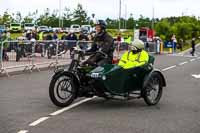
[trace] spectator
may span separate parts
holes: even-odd
[[[32,38],[32,34],[31,36],[32,32],[31,34],[32,31],[28,30],[26,34],[26,38],[29,40],[33,39]]]
[[[86,35],[82,32],[80,32],[79,39],[79,41],[82,41],[80,42],[79,43],[80,48],[86,50],[88,48],[87,44],[88,43],[83,41],[88,41],[89,40],[87,35]]]
[[[39,37],[38,37],[40,41],[44,39],[44,35],[43,32],[39,32]]]
[[[120,42],[121,42],[121,33],[119,33],[117,37],[117,41]]]
[[[77,37],[75,33],[71,32],[70,32],[67,37],[67,40],[70,40],[77,41]]]
[[[0,51],[1,49],[1,45],[3,45],[3,50],[2,53],[3,51],[2,58],[2,59],[8,61],[7,48],[8,50],[8,41],[7,43],[8,39],[6,35],[8,33],[6,31],[2,33],[4,34],[1,35],[1,41],[6,41],[2,44],[0,44]]]
[[[182,37],[179,41],[179,48],[182,52],[183,48],[182,50],[183,46],[183,41]]]
[[[35,39],[36,41],[37,37],[37,32],[34,30],[32,30],[31,35],[31,39]]]
[[[160,54],[160,49],[161,39],[158,37],[156,37],[156,54]]]
[[[67,48],[70,49],[70,56],[72,59],[72,55],[73,47],[75,47],[76,46],[77,38],[76,34],[72,32],[70,32],[67,37],[68,43]]]
[[[117,54],[119,55],[121,43],[122,41],[121,33],[119,33],[116,40],[117,42]]]
[[[176,52],[176,48],[177,40],[175,35],[173,35],[171,39],[172,43],[173,51],[173,53]]]
[[[63,33],[62,37],[61,35],[61,40],[67,40],[67,36],[66,33]]]
[[[57,40],[58,38],[58,36],[56,32],[54,32],[53,35],[53,40]]]
[[[79,40],[84,41],[88,41],[89,40],[87,36],[88,35],[86,35],[82,32],[80,32],[79,39]]]
[[[9,40],[11,39],[11,36],[10,31],[7,31],[6,35]]]
[[[47,32],[46,39],[47,40],[53,40],[53,37],[50,32]]]
[[[192,56],[194,56],[195,50],[195,40],[196,40],[194,36],[192,39],[192,43],[191,48],[192,46],[192,51],[191,52]]]
[[[0,40],[2,37],[2,32],[0,32]]]
[[[88,40],[91,41],[93,41],[93,37],[90,33],[88,36]]]

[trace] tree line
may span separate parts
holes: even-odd
[[[153,27],[156,32],[157,36],[159,36],[164,40],[170,39],[170,37],[174,34],[178,37],[176,38],[181,38],[185,40],[200,36],[200,23],[199,18],[197,18],[193,16],[187,16],[173,17],[158,19],[159,18],[153,19],[149,18],[142,15],[137,19],[134,19],[133,14],[130,14],[128,18],[129,19],[121,18],[120,21],[122,30],[123,29],[137,29],[143,27],[147,27],[152,28],[152,24],[153,22]],[[19,22],[23,24],[26,23],[35,23],[38,25],[44,25],[53,27],[57,27],[60,25],[63,27],[70,27],[70,25],[74,24],[78,24],[82,25],[84,24],[88,24],[92,25],[95,14],[88,15],[87,11],[85,10],[81,4],[78,4],[76,8],[72,10],[69,10],[71,9],[65,7],[62,14],[61,19],[63,21],[59,21],[59,11],[57,10],[52,10],[48,8],[45,9],[43,13],[39,15],[37,10],[33,12],[28,13],[28,15],[24,17],[23,18],[20,12],[12,13],[8,13],[10,12],[6,11],[1,15],[0,16],[0,24],[7,24],[13,22]],[[109,29],[118,29],[119,21],[118,19],[112,19],[108,17],[106,20]]]

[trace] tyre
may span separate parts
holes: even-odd
[[[152,73],[152,74],[145,87],[144,88],[143,93],[143,97],[146,104],[150,106],[152,105],[156,105],[159,102],[162,95],[163,88],[162,83],[162,78],[159,73],[156,72]]]
[[[70,76],[66,74],[62,74],[58,76],[57,76],[54,78],[52,80],[50,84],[49,91],[49,95],[51,100],[56,106],[61,107],[65,107],[69,105],[75,100],[78,89],[75,83],[73,78]]]

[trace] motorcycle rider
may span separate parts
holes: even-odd
[[[120,66],[125,69],[128,69],[136,67],[141,66],[147,63],[149,59],[149,57],[148,53],[144,50],[143,51],[144,47],[144,42],[142,42],[142,41],[138,39],[134,41],[130,46],[130,50],[124,53],[121,58],[118,64]]]
[[[112,63],[114,48],[114,41],[112,37],[106,32],[106,25],[105,21],[101,20],[98,20],[95,25],[96,30],[96,34],[94,38],[94,43],[92,45],[91,49],[87,50],[85,53],[85,55],[92,55],[81,65],[87,65],[85,64],[99,66],[108,63]]]

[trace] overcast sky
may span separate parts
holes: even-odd
[[[155,17],[158,18],[173,16],[181,16],[182,14],[187,15],[191,15],[200,16],[200,0],[122,0],[122,16],[125,16],[125,5],[127,5],[127,18],[131,12],[135,18],[138,18],[140,14],[151,18],[153,13],[153,6],[155,10]],[[77,5],[77,3],[81,3],[86,11],[87,11],[88,15],[90,15],[94,12],[96,14],[96,18],[101,19],[99,18],[104,19],[108,17],[113,18],[118,18],[119,10],[119,0],[61,0],[62,2],[62,8],[67,7],[71,9],[74,9]],[[59,0],[0,0],[0,15],[3,15],[3,12],[8,8],[9,12],[13,12],[20,11],[24,17],[26,15],[30,12],[35,11],[37,8],[39,11],[39,13],[43,13],[45,8],[50,8],[51,10],[60,8],[59,7]]]

